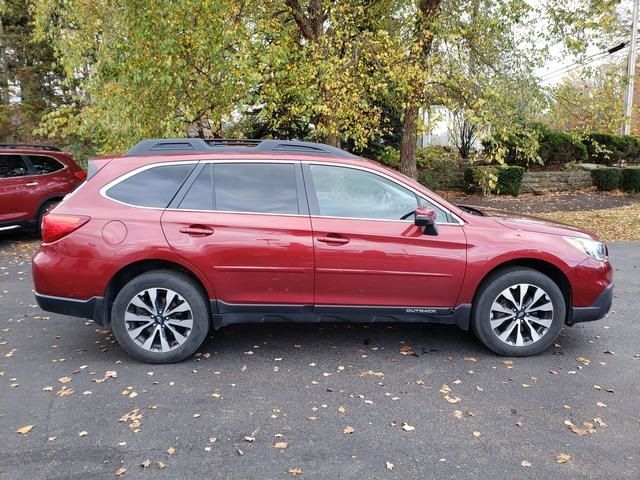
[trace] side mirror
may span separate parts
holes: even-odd
[[[438,232],[436,224],[436,212],[432,209],[425,205],[421,205],[416,208],[415,213],[415,225],[419,227],[423,227],[423,234],[428,235],[438,235]]]

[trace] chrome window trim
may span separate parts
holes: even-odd
[[[205,163],[209,164],[214,163],[274,163],[318,165],[329,165],[360,170],[380,176],[400,186],[409,190],[419,197],[451,215],[456,222],[438,222],[437,225],[446,225],[463,226],[464,222],[460,217],[435,201],[429,198],[409,185],[402,184],[395,179],[381,172],[364,167],[329,161],[325,162],[319,162],[303,160],[286,160],[273,158],[275,159],[215,159],[193,160],[184,160],[169,162],[159,162],[141,166],[109,182],[99,190],[99,194],[106,199],[131,207],[153,210],[161,210],[187,212],[218,213],[255,215],[285,216],[319,218],[326,218],[391,222],[412,223],[411,221],[403,220],[378,219],[349,217],[322,216],[302,214],[287,214],[216,210],[207,210],[172,208],[149,207],[126,203],[108,196],[105,192],[110,188],[138,173],[153,168],[162,166],[183,165]]]
[[[317,165],[321,166],[329,164],[335,166],[360,170],[385,178],[393,183],[410,191],[427,202],[434,205],[438,208],[452,216],[458,222],[435,222],[439,225],[453,225],[460,226],[464,225],[464,221],[457,215],[435,201],[429,198],[409,185],[400,183],[392,177],[381,172],[364,167],[336,162],[318,162],[301,160],[302,164],[313,165]],[[406,220],[399,220],[379,219],[352,217],[328,216],[319,215],[314,216],[312,215],[313,218],[325,218],[344,219],[394,222],[411,223],[413,222]]]
[[[201,163],[209,164],[214,163],[267,163],[298,164],[298,160],[280,160],[276,159],[272,160],[258,159],[254,160],[236,159],[206,159],[202,160],[185,160],[170,162],[159,162],[142,166],[127,173],[109,182],[98,191],[102,197],[120,204],[136,208],[165,211],[198,212],[230,213],[239,214],[262,215],[289,216],[299,216],[308,217],[308,214],[291,214],[269,213],[235,211],[219,210],[203,210],[172,208],[150,207],[123,202],[107,195],[108,189],[137,174],[152,168],[177,165],[188,165],[190,164],[197,165]]]

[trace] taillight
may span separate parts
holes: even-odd
[[[87,173],[83,170],[81,170],[76,172],[75,171],[74,175],[78,180],[82,181],[86,179],[87,177]]]
[[[85,224],[91,219],[87,216],[82,216],[55,214],[48,214],[43,217],[41,229],[43,243],[51,243],[64,237],[76,230]]]

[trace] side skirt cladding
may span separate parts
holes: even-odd
[[[399,307],[323,305],[314,306],[310,305],[242,304],[230,304],[220,300],[210,300],[214,328],[218,329],[224,326],[238,324],[283,322],[310,323],[328,322],[335,323],[434,323],[455,325],[464,330],[468,330],[471,312],[471,304],[463,304],[453,308],[431,307]]]

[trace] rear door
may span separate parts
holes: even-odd
[[[19,222],[33,220],[31,213],[37,203],[37,197],[34,193],[34,189],[38,184],[31,175],[27,165],[22,155],[16,154],[0,154],[0,228],[3,224],[7,225],[11,222]]]
[[[207,277],[213,288],[222,311],[238,311],[263,305],[296,308],[313,304],[313,251],[310,220],[299,161],[274,161],[264,162],[239,161],[231,162],[204,162],[191,185],[187,185],[162,216],[162,226],[169,244],[176,253],[198,267]]]
[[[317,306],[454,307],[461,287],[466,265],[466,241],[463,228],[450,214],[434,204],[428,205],[436,210],[439,232],[437,236],[424,235],[419,227],[414,226],[412,212],[419,203],[429,202],[389,177],[361,168],[327,164],[311,164],[304,167],[305,181],[308,189],[315,248],[315,302]]]

